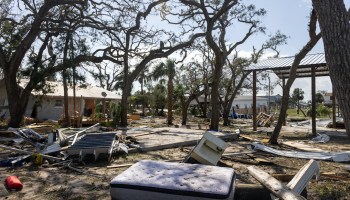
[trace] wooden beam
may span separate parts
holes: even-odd
[[[312,178],[315,173],[317,178],[318,177],[320,173],[320,168],[318,163],[314,160],[310,160],[307,164],[303,166],[293,178],[287,185],[287,187],[291,189],[295,192],[299,194],[303,191],[309,182]]]
[[[276,179],[271,176],[267,173],[260,169],[254,166],[249,166],[247,168],[250,174],[255,178],[265,187],[272,193],[276,196],[281,199],[288,200],[305,200],[305,198],[295,192],[291,190]]]
[[[286,89],[285,88],[285,84],[287,84],[285,82],[285,78],[282,78],[282,90]],[[283,122],[283,126],[286,126],[286,119],[284,119]],[[286,116],[287,116],[287,115],[286,114]]]
[[[253,105],[252,109],[253,119],[253,130],[256,131],[257,129],[257,119],[256,104],[256,84],[257,80],[256,80],[257,78],[256,71],[253,71]]]
[[[336,128],[336,93],[335,88],[336,87],[332,86],[332,116],[333,128]]]
[[[6,146],[4,145],[0,145],[0,148],[6,149],[11,151],[25,154],[29,155],[36,154],[35,152],[32,152],[24,150],[11,147]],[[56,160],[61,161],[64,159],[60,158],[47,155],[41,154],[43,158],[49,159],[52,160]]]
[[[315,137],[316,133],[316,85],[315,80],[316,82],[315,71],[316,71],[315,67],[312,67],[312,73],[311,73],[312,75],[311,80],[312,84],[311,85],[312,97],[311,102],[312,100],[312,109],[311,113],[312,119],[312,133]]]

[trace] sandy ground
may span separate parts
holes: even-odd
[[[38,166],[29,163],[22,167],[16,168],[0,168],[0,180],[4,180],[7,176],[14,175],[18,176],[25,187],[20,191],[12,192],[6,195],[0,189],[0,199],[106,199],[110,199],[109,192],[109,183],[112,178],[124,171],[128,167],[112,168],[106,168],[111,165],[131,164],[143,159],[160,160],[183,160],[191,149],[191,147],[179,147],[177,148],[169,149],[144,153],[133,153],[126,156],[116,156],[110,164],[102,158],[95,162],[88,162],[72,165],[85,173],[78,172],[68,168],[66,165],[56,165],[45,163],[44,165]],[[252,154],[246,154],[222,158],[219,166],[233,167],[237,173],[237,183],[258,183],[255,179],[249,175],[246,167],[250,165],[256,165],[260,168],[271,174],[294,174],[308,161],[304,159],[288,158],[271,155],[266,153],[259,152]],[[344,166],[349,164],[320,161],[321,173],[327,174],[316,180],[312,180],[307,188],[308,192],[308,199],[350,199],[350,173],[343,169]],[[308,127],[285,127],[282,132],[280,139],[286,141],[294,141],[303,142],[307,144],[311,137]],[[350,141],[338,130],[328,143],[324,144],[314,144],[315,147],[329,151],[350,151]],[[260,141],[268,138],[266,132],[272,130],[267,128],[260,128],[260,133],[252,133],[249,129],[249,121],[245,120],[239,120],[232,126],[223,128],[226,131],[233,131],[239,127],[246,135]],[[239,140],[233,141],[228,141],[230,146],[224,153],[237,152],[246,152],[251,141],[241,138]],[[151,123],[149,120],[133,122],[132,126],[152,126],[152,124],[158,127],[164,125],[166,119],[158,119]],[[189,124],[206,123],[201,119],[193,119]],[[257,163],[257,158],[266,159],[270,163]],[[291,147],[281,146],[274,147],[291,151]]]

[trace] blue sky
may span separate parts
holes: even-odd
[[[267,33],[273,33],[279,30],[289,37],[287,45],[282,46],[279,48],[280,52],[280,56],[290,56],[294,55],[305,45],[309,38],[307,28],[309,16],[312,8],[311,0],[247,0],[244,2],[254,4],[259,8],[265,8],[267,11],[267,15],[263,19],[263,24],[268,28]],[[302,88],[305,92],[305,100],[311,100],[311,78],[300,78],[295,81],[291,89],[291,93],[296,88]],[[331,82],[329,77],[316,77],[316,90],[324,90],[331,91]],[[254,44],[264,41],[264,37],[260,36],[253,39],[255,40],[249,40],[241,49],[249,51]],[[324,53],[322,39],[318,43],[310,53]],[[282,93],[281,87],[277,87],[274,91],[274,94]],[[350,4],[350,0],[345,0],[346,7],[349,8]],[[261,91],[260,94],[264,95],[267,91]],[[276,77],[273,73],[270,77]]]

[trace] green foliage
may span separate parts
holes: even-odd
[[[300,88],[295,88],[292,94],[292,98],[294,102],[298,102],[298,100],[303,100],[304,98],[304,91]]]
[[[318,105],[318,106],[316,110],[317,114],[317,116],[319,116],[324,117],[322,116],[327,116],[329,117],[331,113],[331,109],[328,107],[322,104]]]
[[[315,97],[316,99],[316,103],[319,104],[323,103],[324,102],[324,98],[322,94],[323,93],[318,92],[318,94],[317,92]]]
[[[288,109],[287,112],[287,116],[290,117],[304,118],[304,114],[303,116],[302,112],[297,113],[297,110],[295,109]],[[304,110],[302,111],[307,112],[307,110]]]
[[[159,84],[157,85],[156,85],[153,92],[154,102],[154,107],[157,109],[155,110],[159,109],[163,110],[165,108],[166,104],[166,89],[164,85]]]
[[[121,108],[120,103],[117,103],[117,104],[113,102],[112,101],[109,105],[109,110],[111,111],[112,115],[112,121],[109,123],[110,127],[115,127],[120,124],[121,114]]]

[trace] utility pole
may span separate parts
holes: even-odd
[[[268,88],[268,114],[271,114],[270,101],[271,89],[270,80],[270,76],[268,76],[268,85],[269,83]]]

